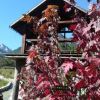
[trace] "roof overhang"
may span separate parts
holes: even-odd
[[[85,14],[87,13],[87,11],[82,9],[79,7],[70,3],[70,2],[67,1],[69,0],[43,0],[41,3],[27,13],[25,14],[28,15],[33,16],[37,16],[41,18],[42,14],[42,11],[46,9],[47,7],[47,5],[53,5],[51,4],[56,5],[58,5],[60,9],[59,8],[60,11],[58,12],[62,13],[60,15],[62,19],[66,19],[71,17],[70,16],[74,13],[72,12],[66,16],[64,13],[63,7],[65,3],[65,2],[69,4],[70,5],[72,5],[75,9],[79,10],[80,13]],[[22,35],[25,34],[29,33],[33,35],[32,32],[27,29],[26,28],[26,23],[21,21],[21,20],[23,17],[22,15],[22,17],[12,24],[11,25],[10,27]]]

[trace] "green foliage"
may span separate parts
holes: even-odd
[[[0,88],[6,85],[7,85],[8,82],[3,80],[0,80]]]
[[[13,79],[14,77],[14,68],[10,67],[2,67],[4,68],[0,68],[0,75],[4,76],[5,78],[9,78]]]
[[[4,57],[0,57],[0,67],[6,66],[10,66],[14,67],[15,65],[15,61]]]
[[[71,51],[69,52],[71,53],[76,53],[76,44],[74,43],[60,43],[59,46],[61,50]]]
[[[11,59],[5,58],[4,55],[0,54],[0,67],[8,66],[15,67],[15,61]],[[19,54],[21,49],[21,47],[18,48],[12,52],[10,53],[13,54]]]

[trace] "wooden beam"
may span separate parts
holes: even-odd
[[[24,54],[25,52],[25,44],[26,38],[26,34],[23,34],[22,38],[22,42],[21,53]]]
[[[61,56],[58,58],[64,59],[68,58],[77,59],[85,59],[81,57],[83,56],[77,56],[73,55],[75,56],[71,55],[69,56],[71,57],[67,56]],[[7,58],[11,58],[14,59],[12,58],[17,59],[26,59],[28,57],[26,56],[10,56]]]
[[[77,51],[75,50],[61,50],[61,53],[64,54],[77,54]],[[80,52],[80,54],[81,54],[81,53]]]
[[[72,24],[77,23],[77,21],[71,20],[67,21],[58,21],[58,24]]]
[[[62,42],[73,42],[72,39],[67,39],[63,38],[65,39],[60,39],[57,41]]]
[[[72,39],[58,39],[59,42],[73,42]],[[37,40],[39,39],[26,39],[26,41],[35,42],[39,41]]]
[[[79,22],[72,20],[66,20],[68,21],[64,20],[66,21],[58,21],[58,24],[74,24]],[[46,23],[51,24],[53,22],[48,22]]]
[[[72,31],[59,31],[58,34],[62,33],[69,34],[67,33],[72,33]]]
[[[67,54],[69,53],[65,53],[63,54],[59,54],[61,58],[64,57],[64,58],[71,57],[76,57],[77,58],[82,56],[82,54],[73,53]],[[24,55],[9,55],[5,57],[9,58],[20,59],[18,60],[22,59],[25,60],[25,58],[29,55],[26,54],[22,54]],[[41,54],[41,56],[46,56],[46,54]]]

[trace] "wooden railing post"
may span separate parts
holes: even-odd
[[[25,63],[25,59],[16,59],[16,64],[15,73],[14,82],[12,96],[12,100],[18,100],[18,96],[19,88],[19,79],[18,81],[17,77],[21,70],[21,66],[22,68]]]

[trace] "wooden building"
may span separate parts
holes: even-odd
[[[72,19],[75,19],[77,13],[78,14],[82,17],[83,15],[83,18],[86,14],[86,11],[82,9],[74,4],[73,4],[67,0],[43,0],[41,3],[27,13],[26,15],[29,15],[35,17],[33,16],[38,16],[40,18],[42,17],[42,13],[46,8],[49,5],[58,5],[59,7],[59,14],[61,18],[61,21],[58,22],[59,26],[58,30],[57,30],[59,34],[63,34],[64,38],[63,39],[59,39],[59,42],[74,42],[70,39],[66,39],[66,35],[74,31],[69,28],[71,25],[75,25],[79,22],[77,22]],[[17,100],[18,94],[19,81],[16,79],[18,74],[19,72],[20,74],[21,66],[22,68],[25,64],[25,60],[27,55],[27,49],[31,44],[32,43],[36,43],[38,34],[37,33],[33,33],[32,29],[31,28],[31,24],[27,24],[27,23],[22,21],[23,15],[22,17],[11,25],[12,30],[13,29],[21,35],[22,35],[22,41],[21,54],[10,54],[6,55],[6,57],[11,58],[16,60],[16,67],[15,82],[13,91],[12,100]],[[70,57],[81,57],[81,55],[73,55],[66,53],[65,53],[61,55],[61,58]],[[65,12],[64,9],[65,4],[66,4],[72,8],[69,12]],[[68,30],[65,29],[68,28]]]

